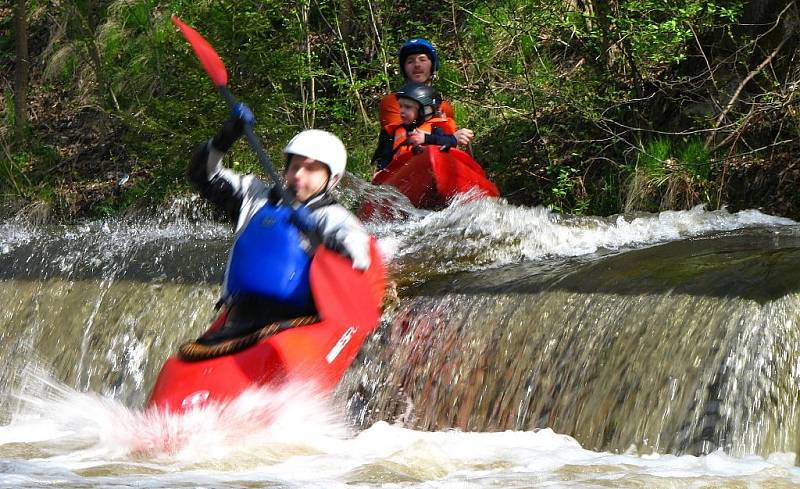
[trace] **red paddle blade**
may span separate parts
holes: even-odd
[[[227,86],[227,71],[221,59],[212,46],[196,31],[180,20],[177,16],[173,15],[171,18],[172,22],[181,30],[181,32],[192,48],[204,69],[216,86]]]

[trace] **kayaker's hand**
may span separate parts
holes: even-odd
[[[364,234],[364,240],[360,235],[352,234],[343,239],[339,236],[335,235],[331,235],[324,238],[323,243],[326,247],[343,255],[351,259],[353,269],[363,271],[369,268],[371,261],[368,242],[368,236]]]
[[[414,146],[418,146],[424,144],[425,140],[425,134],[421,131],[415,129],[408,137],[408,141],[410,145]]]
[[[218,150],[224,153],[242,136],[246,125],[252,128],[255,123],[254,115],[247,105],[242,103],[238,103],[231,112],[230,116],[218,131],[212,140],[212,145]]]
[[[469,144],[471,140],[474,136],[474,132],[471,130],[466,128],[462,128],[457,130],[454,134],[459,145],[465,145]]]
[[[355,258],[356,257],[352,258],[352,268],[356,270],[363,271],[367,270],[371,263],[371,259],[369,255],[366,255]]]
[[[255,124],[255,120],[254,115],[250,108],[246,104],[239,102],[233,108],[231,114],[231,118],[237,119],[245,126],[252,128]]]
[[[352,261],[352,268],[356,270],[363,271],[367,270],[371,264],[371,259],[369,245],[362,242],[359,236],[351,236],[350,239],[346,239],[343,246],[345,250],[346,255],[350,257]]]

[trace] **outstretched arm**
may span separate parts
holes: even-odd
[[[331,249],[349,257],[353,263],[353,268],[360,270],[366,270],[371,264],[370,251],[370,237],[358,219],[340,205],[330,205],[319,209],[313,214],[317,221],[319,233],[325,246]]]
[[[453,134],[456,138],[457,142],[461,145],[468,145],[474,136],[474,133],[471,129],[463,128],[456,130],[454,126],[454,132]],[[455,120],[454,110],[452,106],[448,100],[444,100],[441,105],[440,110],[450,119]]]
[[[424,144],[429,145],[448,146],[453,147],[457,145],[457,138],[453,135],[445,134],[440,128],[434,127],[430,134],[425,134],[424,139]]]
[[[244,197],[243,186],[243,177],[239,174],[223,167],[221,163],[225,153],[242,133],[243,127],[240,120],[228,119],[212,139],[197,146],[194,151],[187,172],[188,179],[201,196],[212,202],[225,212],[234,224],[238,221],[239,211]]]

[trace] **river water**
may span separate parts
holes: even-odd
[[[521,208],[490,200],[457,202],[442,211],[426,213],[404,208],[406,220],[370,224],[388,263],[394,286],[380,325],[331,398],[318,398],[299,385],[276,392],[253,391],[231,403],[178,417],[142,410],[162,362],[181,342],[201,332],[212,316],[231,231],[213,222],[193,201],[180,201],[157,217],[61,226],[33,226],[19,220],[0,223],[0,360],[0,487],[384,487],[388,488],[599,487],[799,487],[800,475],[794,456],[800,445],[800,338],[796,326],[800,303],[800,225],[761,213],[694,210],[607,218],[561,216],[540,208]],[[259,421],[263,410],[281,414],[267,426]]]

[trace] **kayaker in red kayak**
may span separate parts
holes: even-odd
[[[402,73],[406,82],[416,82],[430,85],[440,64],[436,48],[428,41],[421,38],[414,38],[403,43],[398,52],[398,59]],[[391,139],[391,129],[402,123],[398,102],[394,92],[383,97],[380,103],[380,115],[381,131],[379,137],[378,147],[373,156],[372,161],[380,169],[384,168],[390,162],[379,159],[379,152],[386,144],[386,140]],[[458,144],[467,145],[474,136],[473,130],[462,128],[454,131]],[[440,107],[442,114],[455,121],[453,108],[448,101],[442,101]]]
[[[254,175],[243,175],[221,165],[224,154],[243,133],[245,124],[254,125],[254,116],[247,106],[239,104],[214,137],[196,147],[188,171],[189,179],[200,194],[223,210],[235,227],[235,240],[228,259],[220,304],[228,308],[225,327],[199,338],[198,342],[210,344],[251,332],[268,323],[316,314],[308,280],[308,272],[315,245],[320,243],[351,258],[353,269],[364,270],[370,266],[370,237],[355,216],[333,199],[329,191],[340,181],[345,169],[347,156],[345,147],[339,138],[328,132],[314,129],[302,131],[289,141],[283,151],[287,161],[284,175],[286,188],[294,198],[292,202],[283,202],[283,189],[268,185]]]
[[[440,112],[441,96],[432,86],[409,81],[395,93],[401,114],[401,124],[389,124],[385,130],[392,136],[387,139],[382,139],[381,145],[376,152],[379,161],[390,161],[393,157],[410,152],[420,152],[422,145],[435,145],[443,147],[453,147],[457,145],[457,138],[452,134],[456,131],[455,121]]]

